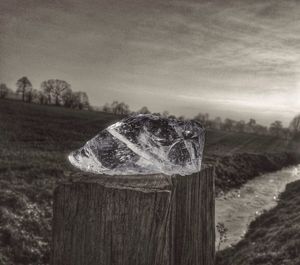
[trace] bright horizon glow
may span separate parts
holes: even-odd
[[[17,79],[27,75],[35,88],[39,88],[42,81],[53,78],[65,80],[71,84],[73,90],[81,90],[88,93],[92,106],[102,106],[115,100],[126,102],[135,111],[146,105],[152,112],[161,112],[167,109],[171,114],[193,117],[199,112],[208,113],[213,117],[230,118],[237,120],[254,118],[261,124],[268,125],[275,120],[281,120],[287,126],[291,120],[300,110],[300,3],[292,0],[244,0],[238,1],[231,0],[171,1],[99,0],[87,0],[41,1],[29,0],[25,3],[19,0],[0,2],[0,57],[0,81],[14,89]]]

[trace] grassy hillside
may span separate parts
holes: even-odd
[[[107,113],[80,111],[51,106],[45,106],[23,103],[19,101],[5,100],[0,100],[0,264],[47,264],[49,260],[49,244],[51,237],[52,200],[52,191],[55,185],[56,181],[70,175],[74,169],[67,161],[67,155],[70,151],[82,146],[88,140],[108,125],[122,118]],[[275,170],[291,162],[291,157],[287,154],[278,153],[289,149],[289,143],[273,137],[233,133],[226,133],[219,131],[208,131],[204,159],[205,163],[215,163],[219,159],[219,165],[217,169],[217,188],[222,189],[239,186],[250,178],[262,172]],[[276,154],[267,156],[253,153],[276,152]]]
[[[230,248],[223,251],[219,252],[216,265],[248,265],[252,264],[259,265],[300,265],[300,210],[300,181],[296,181],[296,182],[288,184],[285,191],[281,194],[279,202],[277,206],[271,210],[258,217],[255,221],[250,224],[249,230],[242,241],[239,242],[234,248]]]
[[[68,175],[72,169],[67,162],[66,157],[69,151],[77,148],[107,125],[114,122],[118,117],[102,113],[82,112],[47,106],[42,106],[12,101],[0,100],[0,107],[0,264],[47,264],[49,260],[49,244],[51,237],[52,199],[52,191],[56,180]]]
[[[220,155],[230,155],[238,153],[258,153],[269,152],[267,153],[276,152],[281,152],[293,149],[293,143],[273,136],[251,134],[247,133],[227,132],[215,130],[214,131],[210,130],[207,134],[205,150],[207,155],[217,154]]]

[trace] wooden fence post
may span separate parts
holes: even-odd
[[[138,176],[109,176],[78,173],[69,181],[60,183],[55,190],[54,198],[53,240],[52,265],[213,265],[215,250],[214,193],[214,168],[210,167],[189,176],[142,175]]]

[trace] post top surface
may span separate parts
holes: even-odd
[[[97,174],[86,172],[77,172],[73,174],[66,180],[61,181],[57,184],[60,185],[85,184],[96,184],[108,187],[122,189],[133,189],[162,190],[170,190],[174,180],[178,179],[178,178],[182,179],[187,178],[191,176],[198,175],[201,177],[201,175],[214,171],[212,166],[205,167],[199,172],[194,173],[190,175],[184,176],[173,174],[175,175],[156,174],[142,175],[144,174],[136,175],[113,175]]]

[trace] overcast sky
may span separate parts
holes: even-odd
[[[125,101],[134,111],[145,105],[153,112],[167,110],[173,113],[191,117],[200,112],[208,112],[212,116],[230,117],[236,119],[246,119],[253,117],[262,123],[267,124],[276,119],[281,119],[286,125],[296,113],[300,112],[300,1],[250,0],[220,1],[114,0],[21,0],[0,1],[0,81],[15,89],[16,79],[25,75],[29,77],[35,88],[39,88],[41,81],[52,78],[63,79],[69,82],[74,90],[86,91],[92,104],[99,106],[114,100]]]

